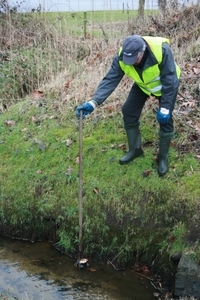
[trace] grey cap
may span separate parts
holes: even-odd
[[[131,35],[133,36],[129,36],[124,40],[122,48],[123,54],[123,63],[127,65],[134,65],[137,59],[138,53],[143,51],[146,47],[145,43],[141,36],[137,35]]]

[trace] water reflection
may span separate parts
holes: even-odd
[[[28,242],[19,241],[8,239],[0,239],[0,292],[7,293],[11,296],[21,299],[48,300],[59,300],[63,299],[74,300],[117,300],[121,299],[126,300],[155,300],[153,293],[155,291],[151,285],[149,280],[140,275],[136,274],[130,270],[119,272],[114,270],[111,265],[105,266],[94,262],[90,262],[91,270],[79,270],[73,266],[75,261],[62,254],[58,251],[48,242],[40,242],[32,244]]]

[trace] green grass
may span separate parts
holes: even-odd
[[[137,11],[135,10],[123,11],[125,12],[118,10],[106,10],[102,11],[96,11],[74,12],[60,12],[42,13],[42,17],[44,17],[54,23],[54,22],[58,22],[58,20],[73,27],[74,26],[78,26],[82,25],[83,27],[85,16],[88,24],[95,24],[102,23],[100,24],[108,23],[126,21],[130,20],[130,18],[135,17],[133,18],[137,17]],[[151,11],[152,10],[146,10],[144,15],[154,14],[158,13],[155,10]],[[40,19],[40,14],[39,17]]]
[[[193,213],[198,204],[198,191],[199,165],[191,154],[179,155],[175,148],[170,148],[170,170],[166,179],[160,178],[157,174],[156,166],[153,160],[155,149],[150,146],[145,146],[145,157],[137,159],[129,165],[120,166],[118,160],[123,155],[123,151],[118,145],[126,142],[120,114],[116,114],[112,119],[106,117],[102,120],[95,123],[85,120],[83,131],[83,192],[84,236],[83,240],[85,254],[97,253],[102,257],[107,254],[114,255],[123,250],[124,255],[118,259],[123,263],[128,262],[135,254],[147,253],[152,249],[167,249],[170,255],[179,248],[184,252],[185,243],[184,238],[190,227],[194,225],[192,219]],[[59,225],[57,232],[60,247],[68,252],[76,252],[78,240],[78,216],[79,166],[76,161],[79,154],[79,125],[75,118],[74,111],[70,109],[71,119],[64,121],[58,116],[54,118],[46,117],[52,115],[52,107],[48,98],[46,108],[30,104],[27,99],[24,103],[13,106],[7,113],[1,116],[0,134],[1,138],[0,150],[1,182],[1,222],[10,226],[29,228],[33,231],[41,227],[44,219],[53,218]],[[183,224],[180,238],[174,247],[166,246],[167,240],[172,231],[176,229],[179,224]],[[145,127],[144,136],[147,141],[152,138],[152,129]],[[6,126],[5,122],[10,119],[16,122],[13,127]],[[31,115],[41,119],[38,124],[31,121]],[[150,170],[149,176],[143,177],[143,171]],[[66,142],[69,138],[72,142],[71,146],[66,146]],[[20,113],[22,105],[26,113]],[[179,230],[175,234],[179,236]]]
[[[42,13],[42,17],[43,17],[52,24],[58,29],[62,28],[62,32],[65,33],[70,32],[71,34],[80,36],[80,35],[84,36],[84,29],[85,27],[87,35],[103,37],[102,27],[108,36],[112,38],[113,34],[119,38],[124,26],[126,26],[130,23],[137,18],[137,10],[125,10],[124,12],[119,10],[106,10],[104,11],[97,11],[75,12],[60,12]],[[158,14],[156,10],[145,10],[145,16]],[[117,28],[115,24],[121,24],[121,26]],[[107,27],[110,23],[110,28]]]

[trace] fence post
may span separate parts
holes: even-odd
[[[84,14],[84,38],[86,38],[86,27],[87,19],[87,15],[85,11]]]
[[[124,13],[124,2],[122,5],[122,13]]]

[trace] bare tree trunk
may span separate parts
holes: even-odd
[[[178,8],[178,0],[170,0],[170,5],[173,10],[177,10]]]
[[[138,19],[143,19],[144,17],[144,10],[145,0],[139,0],[138,16]]]
[[[168,0],[158,0],[158,4],[159,8],[161,11],[162,12],[164,13],[166,11],[167,1]]]

